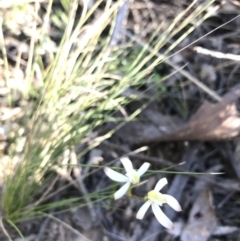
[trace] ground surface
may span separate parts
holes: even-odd
[[[163,84],[167,91],[149,104],[140,115],[138,121],[127,124],[106,141],[86,155],[80,162],[87,164],[95,164],[99,161],[105,164],[123,155],[128,154],[136,167],[140,166],[142,162],[147,161],[151,163],[151,170],[162,170],[167,168],[168,172],[147,176],[148,182],[134,189],[134,195],[143,197],[148,190],[154,187],[155,183],[162,177],[167,177],[169,181],[168,187],[162,191],[176,197],[182,206],[183,212],[179,213],[174,212],[170,209],[164,208],[164,212],[175,224],[175,229],[169,233],[159,224],[150,210],[142,221],[136,220],[135,215],[142,203],[134,199],[122,198],[113,204],[113,200],[108,199],[91,206],[91,201],[87,200],[88,206],[83,208],[69,208],[68,212],[56,214],[57,220],[50,218],[32,220],[18,224],[27,241],[80,241],[84,240],[101,241],[129,240],[133,241],[148,240],[152,241],[163,240],[201,241],[240,240],[240,140],[237,136],[239,132],[240,121],[238,117],[239,103],[239,69],[240,51],[239,44],[240,34],[239,29],[240,17],[230,23],[217,30],[178,53],[169,59],[174,66],[187,66],[183,69],[190,75],[189,79],[181,72],[170,76]],[[138,0],[130,4],[127,28],[144,40],[153,32],[160,23],[168,26],[179,13],[189,5],[191,1],[162,1]],[[172,53],[174,53],[240,14],[240,6],[239,1],[218,1],[219,8],[179,45]],[[72,186],[59,193],[55,198],[59,200],[69,197],[75,197],[90,193],[110,185],[110,181],[104,174],[102,170],[98,170],[94,175],[90,175],[82,180],[78,188]],[[16,21],[21,26],[13,25],[16,29],[21,29],[21,35],[15,35],[10,31],[6,31],[8,57],[14,62],[15,51],[21,45],[24,51],[24,33],[31,23],[30,15],[25,15],[26,22]],[[6,124],[8,119],[16,117],[20,113],[21,97],[16,97],[19,103],[9,109],[7,105],[7,99],[8,89],[2,84],[0,96],[2,117]],[[167,64],[155,71],[160,75],[171,74],[174,70]],[[135,101],[126,107],[126,112],[130,114],[144,103]],[[11,77],[13,84],[20,81],[23,72],[14,73],[14,68],[12,67]],[[22,240],[12,228],[5,226],[14,241]],[[215,94],[210,93],[200,86],[193,83],[191,77],[196,78]],[[56,183],[56,188],[69,182],[63,178]],[[143,146],[148,146],[147,150],[137,153],[131,152]],[[82,170],[84,174],[92,173],[93,169],[84,166]],[[114,123],[110,123],[102,127],[104,131],[113,128]],[[149,87],[144,85],[143,90],[150,96],[157,93],[145,90]],[[5,236],[0,230],[0,241],[6,241]],[[7,145],[3,142],[2,150],[7,154]],[[219,97],[223,98],[223,106],[218,105]],[[204,101],[210,101],[212,105],[203,106]],[[174,171],[191,173],[187,174],[173,173]],[[225,173],[220,175],[209,175],[218,172]],[[203,108],[203,112],[198,113],[199,107]],[[228,93],[234,98],[230,100]],[[192,172],[202,173],[197,175]]]

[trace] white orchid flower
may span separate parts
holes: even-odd
[[[140,182],[140,178],[148,169],[150,165],[150,163],[145,162],[138,170],[134,170],[133,167],[132,163],[129,158],[125,157],[124,157],[120,159],[120,160],[123,165],[126,172],[126,174],[124,175],[113,170],[109,168],[108,167],[104,168],[104,171],[107,176],[114,181],[118,182],[122,182],[125,183],[118,191],[114,193],[114,196],[115,200],[121,198],[128,190],[131,185],[132,184],[136,184]]]
[[[182,211],[181,207],[177,200],[173,197],[169,195],[160,193],[160,190],[168,183],[166,178],[163,178],[158,181],[153,191],[148,192],[147,197],[148,200],[142,206],[139,210],[136,216],[137,219],[143,219],[144,216],[149,207],[151,206],[154,214],[158,221],[165,227],[169,229],[174,229],[174,226],[172,222],[162,211],[159,206],[161,206],[166,203],[170,206],[176,211]]]

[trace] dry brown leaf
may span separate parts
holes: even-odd
[[[178,118],[174,116],[168,116],[161,114],[159,107],[157,102],[152,102],[142,111],[138,117],[139,120],[129,122],[125,125],[113,135],[113,139],[121,140],[124,144],[133,145],[136,143],[146,139],[152,138],[152,139],[160,137],[172,132],[177,129],[185,123]],[[143,103],[137,103],[135,102],[130,104],[131,106],[131,110],[135,111],[140,108]],[[113,130],[114,126],[111,126],[109,128]]]
[[[223,97],[222,101],[216,104],[212,104],[209,102],[204,102],[195,114],[191,118],[187,123],[180,127],[175,131],[169,134],[156,136],[152,137],[146,137],[143,139],[135,142],[136,145],[142,145],[149,144],[155,142],[169,141],[190,140],[223,140],[230,139],[238,135],[240,131],[240,118],[239,113],[236,107],[236,102],[240,96],[240,84],[233,89]]]
[[[229,160],[231,163],[239,180],[240,180],[240,164],[239,166],[240,158],[240,138],[236,138],[235,144],[235,148],[232,158],[229,158]]]
[[[217,220],[212,203],[212,195],[210,189],[206,189],[200,193],[198,197],[194,203],[189,216],[188,222],[181,235],[181,240],[184,241],[207,241],[216,228],[217,226]]]

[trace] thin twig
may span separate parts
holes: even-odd
[[[183,198],[184,190],[190,178],[190,176],[182,175],[177,174],[179,175],[175,175],[175,176],[168,191],[168,194],[173,196],[181,203]],[[189,147],[188,148],[182,157],[182,158],[181,162],[185,163],[183,167],[185,170],[194,172],[194,165],[196,158],[198,152],[202,144],[198,143],[190,143]],[[165,212],[166,214],[170,219],[171,220],[175,218],[177,212],[173,212],[173,209],[167,208],[166,208]],[[181,183],[181,185],[178,184]]]
[[[129,241],[129,239],[126,239],[116,234],[109,231],[104,227],[103,226],[104,230],[104,231],[107,235],[112,236],[110,237],[114,239],[112,240],[115,240],[118,241],[116,240],[121,241]]]
[[[51,182],[50,186],[48,183],[48,187],[47,189],[35,203],[30,206],[32,207],[37,206],[44,201],[46,196],[53,190],[54,186],[58,180],[59,178],[59,176],[58,176]]]
[[[45,231],[48,226],[50,219],[50,218],[48,215],[42,224],[39,230],[38,234],[35,238],[35,241],[41,241],[42,239],[42,237]],[[59,193],[55,196],[54,201],[55,202],[59,201],[60,197],[60,193]],[[52,208],[50,211],[50,215],[54,213],[56,209],[57,208]],[[65,180],[61,179],[58,185],[61,186],[62,186],[62,185],[64,181]],[[58,181],[58,176],[57,179]]]
[[[138,158],[142,160],[146,160],[147,159],[148,161],[157,163],[162,164],[168,166],[174,166],[175,164],[170,161],[162,159],[162,158],[151,157],[140,154],[136,154],[138,153],[136,151],[132,152],[126,147],[125,147],[121,145],[121,146],[117,144],[110,143],[109,141],[105,141],[101,144],[118,150],[119,150],[125,153],[129,153],[126,155],[131,156]],[[142,147],[145,149],[141,149],[142,151],[146,150],[146,147]]]
[[[168,59],[181,52],[194,44],[207,36],[211,34],[217,30],[230,23],[240,17],[240,14],[238,15],[225,23],[221,25],[210,31],[206,34],[197,39],[186,46],[182,48],[173,54],[167,57],[167,59]],[[166,61],[166,59],[163,60]]]
[[[89,239],[77,230],[75,229],[65,222],[57,218],[50,214],[44,214],[47,216],[51,219],[62,225],[64,228],[68,229],[73,233],[81,238],[83,238],[83,239],[82,241],[88,240],[86,241],[92,241]]]
[[[236,61],[240,61],[240,55],[231,54],[227,53],[226,54],[218,51],[215,51],[200,47],[201,46],[197,46],[192,49],[194,50],[198,53],[205,55],[209,55],[209,56],[221,59],[228,59]]]
[[[220,200],[222,201],[217,205],[216,209],[222,209],[223,207],[229,200],[236,192],[237,191],[232,191],[228,193],[223,199],[224,200]]]
[[[128,12],[129,6],[129,0],[125,0],[123,4],[120,7],[118,11],[114,28],[113,32],[109,45],[112,46],[116,46],[119,42],[120,34],[122,33],[122,29],[124,25],[124,22],[126,18]]]
[[[89,194],[86,187],[85,187],[81,174],[81,167],[78,167],[78,163],[77,156],[73,147],[70,153],[70,156],[71,164],[74,166],[73,171],[75,177],[78,185],[78,187],[86,202],[92,219],[95,223],[96,219],[96,215],[97,216],[93,207],[93,204],[91,200],[88,195]]]
[[[179,66],[174,64],[172,61],[168,60],[164,60],[164,62],[165,62],[173,68],[177,70],[178,68],[180,73],[185,77],[188,79],[204,91],[210,96],[216,100],[219,101],[223,100],[222,99],[222,97],[218,95],[215,91],[212,90],[195,77],[188,72],[182,69],[179,69],[180,68]]]
[[[36,236],[34,241],[41,241],[42,239],[42,237],[49,223],[50,219],[48,216],[41,225],[40,229],[39,230],[38,235]],[[51,211],[50,213],[52,213]]]

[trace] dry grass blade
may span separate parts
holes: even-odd
[[[3,221],[1,216],[0,219],[0,228],[6,237],[7,237],[8,241],[12,241],[11,237],[10,236],[4,226]]]

